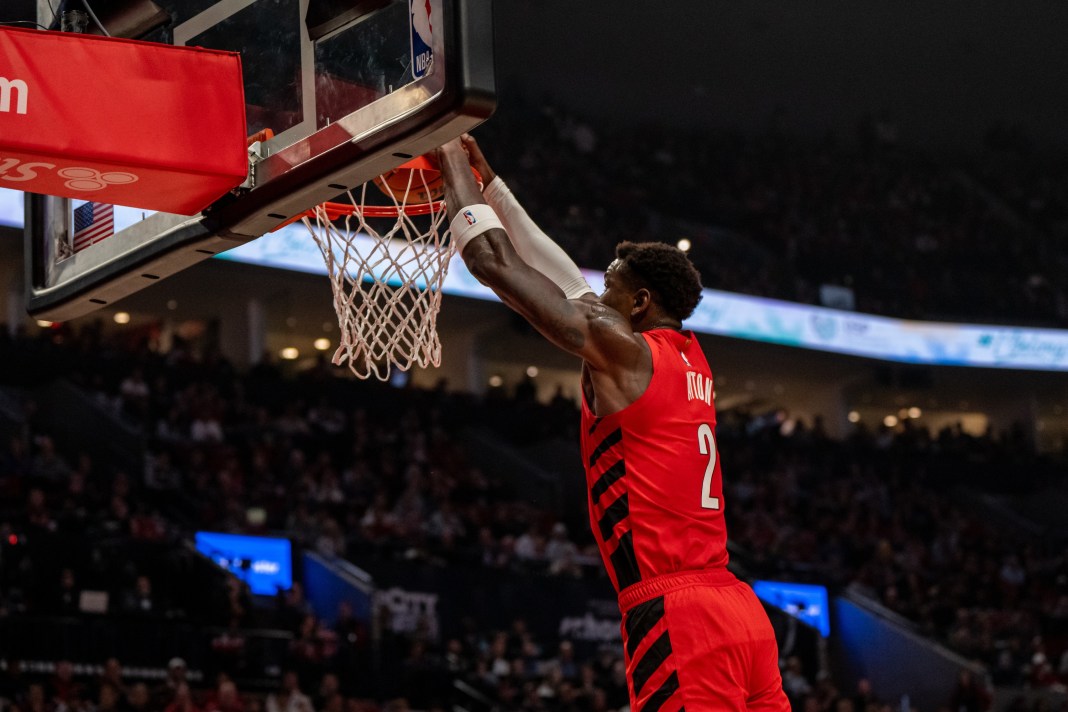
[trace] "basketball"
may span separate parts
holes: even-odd
[[[440,172],[429,168],[423,169],[401,166],[375,178],[373,184],[386,195],[395,198],[399,204],[408,204],[427,203],[441,199],[445,191],[444,181]]]

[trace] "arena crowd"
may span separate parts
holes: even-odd
[[[145,435],[145,471],[130,472],[81,452],[63,452],[52,435],[36,428],[33,399],[23,401],[24,418],[9,421],[0,460],[0,533],[6,542],[0,586],[0,615],[77,616],[81,589],[109,591],[109,615],[128,620],[182,618],[226,629],[212,642],[222,650],[214,677],[195,684],[169,679],[114,684],[59,663],[45,675],[8,663],[0,694],[19,711],[97,710],[284,710],[432,709],[444,704],[454,679],[465,682],[473,698],[498,709],[614,710],[625,703],[620,656],[613,648],[579,659],[567,641],[538,640],[518,619],[505,631],[465,622],[462,633],[436,641],[416,631],[379,638],[377,663],[369,653],[369,631],[348,612],[331,626],[315,617],[298,586],[269,605],[255,604],[245,585],[230,575],[190,582],[188,563],[179,555],[155,556],[198,529],[253,533],[281,532],[314,551],[364,564],[378,560],[413,560],[503,569],[517,576],[602,577],[592,540],[584,528],[566,526],[558,503],[524,501],[503,472],[487,472],[471,464],[460,426],[492,427],[506,441],[524,420],[546,424],[538,438],[568,438],[578,415],[566,398],[537,404],[525,388],[483,399],[446,390],[399,389],[341,379],[325,365],[296,376],[267,361],[242,374],[218,356],[197,357],[182,348],[160,355],[143,345],[124,345],[88,328],[4,341],[0,349],[7,363],[67,374],[104,413]],[[1013,433],[975,438],[953,428],[933,434],[917,427],[859,429],[844,442],[828,438],[818,420],[807,425],[782,413],[722,412],[718,434],[731,505],[729,524],[739,560],[755,574],[858,588],[930,636],[983,663],[999,685],[1056,686],[1067,682],[1068,571],[1064,546],[994,526],[955,494],[956,486],[995,487],[994,473],[1011,461],[1040,480],[1059,465],[1036,455]],[[280,690],[237,690],[228,661],[238,660],[248,630],[267,627],[289,632]],[[797,710],[888,710],[862,688],[853,693],[784,659],[784,679]],[[963,677],[955,709],[988,709],[985,683]]]
[[[585,268],[604,269],[620,239],[675,241],[687,238],[706,287],[806,303],[820,303],[823,285],[851,289],[857,311],[908,318],[1063,326],[1068,320],[1068,294],[1064,292],[1068,225],[1068,160],[1003,127],[992,129],[986,146],[977,154],[943,155],[899,143],[892,118],[871,116],[860,121],[856,135],[808,139],[792,134],[785,113],[745,132],[689,131],[598,120],[597,125],[550,104],[530,105],[513,96],[497,118],[479,129],[478,136],[494,167],[507,180],[533,217]]]

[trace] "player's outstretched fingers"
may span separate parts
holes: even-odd
[[[463,153],[467,159],[466,149],[462,144],[459,138],[455,138],[442,145],[429,154],[432,164],[436,164],[436,168],[443,173],[445,172],[444,167],[447,156],[454,153]]]
[[[497,175],[489,165],[476,140],[471,135],[464,133],[461,138],[462,143],[468,154],[472,166],[478,173],[481,177],[484,186],[488,186]]]

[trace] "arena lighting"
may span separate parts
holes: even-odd
[[[971,324],[913,321],[833,309],[709,289],[704,289],[697,308],[684,327],[702,333],[904,363],[1068,372],[1068,330],[1039,329]],[[215,256],[219,259],[325,275],[321,252],[313,242],[288,232],[292,226]],[[444,294],[497,302],[495,294],[469,274],[459,256],[455,256],[441,288]],[[582,270],[595,293],[603,289],[603,266],[601,270]],[[11,209],[21,217],[21,203]],[[370,249],[373,242],[369,241],[358,249]]]
[[[678,249],[684,252],[688,252],[691,248],[692,244],[690,240],[686,238],[681,238],[677,243]]]
[[[859,412],[855,411],[850,411],[847,416],[848,421],[851,423],[858,423],[861,419]]]
[[[167,302],[167,309],[173,311],[177,309],[178,303],[176,299],[172,299]]]
[[[52,326],[53,322],[45,320],[37,320],[36,323],[38,327],[44,328],[48,328]]]
[[[296,360],[299,356],[299,351],[294,347],[286,347],[281,350],[280,355],[282,359],[289,360]]]
[[[313,343],[314,348],[319,351],[325,351],[329,349],[331,344],[329,339],[323,338],[317,338]]]
[[[908,417],[914,419],[922,417],[922,410],[918,407],[913,406],[908,409]]]
[[[499,387],[503,385],[503,378],[498,375],[494,375],[489,378],[488,382],[489,386],[495,388]]]
[[[116,312],[113,317],[114,323],[122,325],[130,323],[130,314],[126,312]]]
[[[701,333],[900,363],[1068,372],[1068,330],[1026,328],[1003,325],[913,321],[706,289],[695,313],[685,322],[685,327]],[[216,259],[315,274],[326,274],[318,247],[300,233],[304,226],[291,226],[218,255]],[[479,300],[498,301],[492,290],[476,281],[463,266],[462,259],[456,255],[441,290],[445,294]],[[22,192],[0,188],[0,224],[22,228],[24,212]],[[595,292],[603,289],[603,267],[582,272]],[[142,212],[116,206],[116,221],[125,213],[128,225],[141,219]],[[323,322],[323,331],[331,334],[338,323]],[[927,402],[930,409],[940,407],[937,402]]]
[[[891,414],[886,416],[883,421],[883,423],[886,427],[891,428],[895,427],[899,423],[897,416]]]
[[[539,372],[537,366],[530,365],[526,370],[526,375],[531,378],[536,378]]]

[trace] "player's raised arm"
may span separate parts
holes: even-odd
[[[574,262],[559,245],[546,235],[527,213],[501,177],[493,170],[475,139],[466,134],[460,138],[471,163],[484,181],[483,196],[487,204],[492,207],[500,219],[519,256],[529,265],[557,284],[568,298],[576,298],[593,291]]]
[[[452,237],[467,267],[478,280],[492,289],[504,303],[527,319],[538,331],[559,347],[583,358],[594,368],[609,372],[631,364],[643,353],[643,342],[634,333],[628,320],[617,311],[598,302],[590,290],[579,299],[569,299],[557,284],[521,259],[492,208],[486,204],[472,176],[468,156],[458,139],[439,150],[439,160],[446,187],[446,200],[452,226]]]

